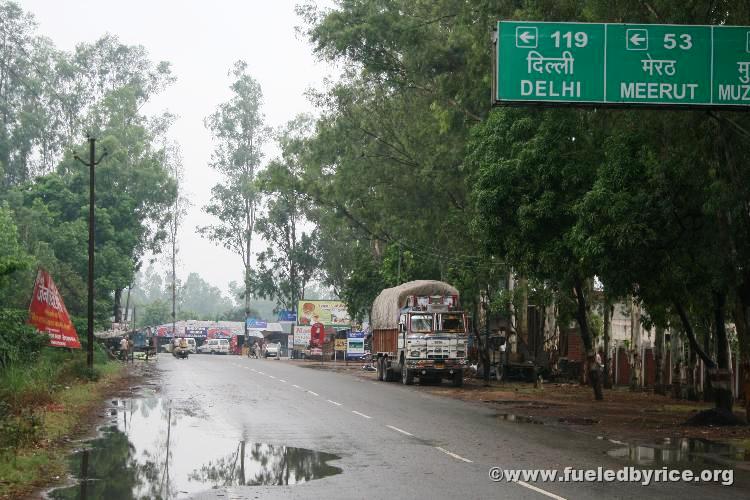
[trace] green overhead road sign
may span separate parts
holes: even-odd
[[[495,100],[498,105],[527,102],[608,105],[709,106],[750,106],[750,27],[717,26],[522,22],[500,21],[498,25],[496,53]]]

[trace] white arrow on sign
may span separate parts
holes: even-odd
[[[516,37],[515,44],[516,42],[516,47],[526,49],[533,49],[537,47],[538,41],[538,31],[537,27],[531,26],[518,26],[515,33]]]
[[[630,39],[631,43],[634,45],[639,46],[641,42],[645,42],[646,38],[642,36],[637,33],[635,33]]]

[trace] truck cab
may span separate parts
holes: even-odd
[[[465,313],[459,308],[457,295],[445,294],[425,296],[414,295],[407,297],[404,306],[399,310],[397,329],[392,330],[375,328],[373,332],[374,350],[376,354],[379,380],[391,380],[400,379],[405,384],[412,384],[416,377],[422,382],[450,379],[456,387],[463,385],[463,378],[467,365],[467,322]]]

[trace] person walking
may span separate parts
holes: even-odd
[[[120,351],[119,355],[123,359],[126,363],[128,359],[128,354],[129,342],[127,336],[123,336],[123,337],[120,342]]]

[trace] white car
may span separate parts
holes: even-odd
[[[198,349],[200,353],[215,354],[228,354],[229,350],[229,339],[210,339],[202,345]]]
[[[266,345],[265,356],[266,358],[270,357],[274,357],[278,358],[280,357],[280,353],[281,347],[280,343],[270,343]]]

